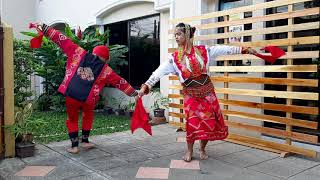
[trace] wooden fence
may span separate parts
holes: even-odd
[[[172,29],[169,30],[169,52],[173,52],[176,47],[173,36],[173,26],[179,22],[185,22],[196,26],[198,31],[214,30],[219,29],[221,33],[204,34],[200,33],[194,37],[195,44],[208,44],[222,40],[224,44],[260,48],[267,45],[274,45],[282,47],[287,53],[274,65],[266,64],[260,59],[252,55],[229,55],[219,56],[216,60],[221,66],[210,66],[211,78],[214,84],[227,123],[231,131],[227,141],[233,142],[253,147],[280,153],[284,155],[288,153],[295,153],[313,157],[317,155],[317,151],[294,144],[296,142],[309,143],[318,145],[319,127],[319,66],[319,45],[320,41],[319,32],[319,7],[310,7],[311,0],[278,0],[269,2],[222,11],[214,12],[192,17],[171,20]],[[183,97],[180,93],[181,87],[176,76],[170,76],[170,89],[169,98],[171,99],[169,117],[169,123],[175,126],[185,128],[185,121],[183,111]],[[260,28],[253,28],[239,32],[229,32],[229,26],[260,23]],[[261,15],[232,20],[228,20],[230,15],[241,13],[254,12],[259,11]],[[251,37],[252,41],[229,43],[229,37],[243,37],[246,36]],[[250,61],[256,65],[242,65],[232,66],[228,63],[235,60]],[[278,13],[267,13],[278,7],[285,7],[287,11]],[[282,139],[284,142],[277,142],[265,139],[266,135]],[[270,22],[285,21],[283,26],[269,26]],[[284,38],[272,39],[272,34],[281,34],[285,34]],[[283,89],[268,89],[267,86],[279,86]],[[205,23],[208,19],[218,21],[213,23]],[[307,20],[318,15],[315,21]],[[252,96],[260,101],[251,101]],[[241,133],[241,130],[255,133]],[[274,126],[266,127],[269,122]],[[297,23],[299,18],[305,21]],[[275,76],[277,73],[283,75],[279,77]],[[282,128],[275,128],[276,125],[282,126]],[[275,103],[279,100],[285,103]],[[249,86],[244,88],[243,84]],[[276,113],[266,113],[267,111]],[[269,72],[270,76],[266,77]]]

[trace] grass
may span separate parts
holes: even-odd
[[[67,130],[65,122],[67,118],[66,112],[34,112],[31,118],[36,119],[42,119],[48,123],[39,129],[39,130],[33,133],[35,141],[39,143],[47,143],[56,141],[60,141],[69,139]],[[110,115],[103,115],[95,112],[95,115],[93,125],[93,129],[89,135],[98,135],[111,133],[124,131],[129,130],[130,122],[130,118],[122,116]],[[82,121],[81,114],[79,114],[79,137],[81,134],[81,125]]]

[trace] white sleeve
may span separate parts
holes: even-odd
[[[210,59],[211,61],[211,59],[215,59],[217,56],[222,55],[240,54],[241,54],[242,48],[243,47],[233,46],[221,45],[217,45],[215,46],[207,47],[208,55]]]
[[[169,60],[162,63],[152,74],[146,82],[145,84],[151,87],[153,87],[162,77],[171,73],[175,73],[175,70],[173,64],[173,57],[171,56],[169,56]]]

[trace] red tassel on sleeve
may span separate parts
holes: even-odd
[[[35,24],[31,23],[29,24],[29,28],[36,28],[38,32],[38,36],[31,39],[30,42],[30,47],[33,48],[40,48],[41,46],[42,41],[43,37],[43,34],[39,28],[38,30],[38,28]]]
[[[262,50],[266,50],[266,51],[271,53],[271,57],[270,55],[263,55],[259,53],[258,53],[254,55],[260,58],[263,59],[268,62],[272,64],[279,58],[287,53],[284,52],[286,51],[284,51],[280,48],[276,46],[267,46],[261,49]]]
[[[152,131],[151,126],[148,121],[148,115],[145,110],[143,106],[142,100],[141,96],[137,101],[135,111],[134,111],[131,119],[131,123],[130,127],[133,134],[135,130],[139,128],[143,128],[148,134],[152,135]]]

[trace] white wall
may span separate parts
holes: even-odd
[[[20,33],[22,31],[27,31],[29,30],[28,26],[30,22],[34,22],[36,19],[36,2],[37,0],[1,0],[0,8],[1,16],[1,21],[3,21],[10,25],[13,29],[14,37],[20,39],[25,39],[28,38]]]
[[[158,13],[158,12],[154,10],[154,3],[146,2],[141,2],[137,3],[129,4],[121,8],[118,8],[106,14],[105,16],[101,17],[100,17],[103,24],[110,24],[116,22],[122,21],[135,18],[141,17]]]

